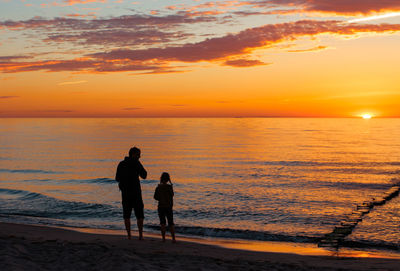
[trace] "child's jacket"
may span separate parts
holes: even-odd
[[[173,198],[174,194],[172,185],[166,184],[159,184],[156,189],[154,195],[154,199],[158,201],[158,207],[165,208],[172,208],[173,206]]]

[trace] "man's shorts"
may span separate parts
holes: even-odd
[[[127,219],[131,218],[132,209],[134,210],[135,216],[138,219],[144,219],[144,206],[141,196],[140,198],[136,197],[133,197],[124,193],[122,195],[123,219]]]
[[[173,214],[172,208],[171,207],[167,208],[163,207],[158,207],[158,213],[161,225],[166,225],[166,217],[168,221],[168,225],[174,225]]]

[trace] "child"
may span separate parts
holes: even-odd
[[[165,217],[167,218],[172,238],[172,243],[176,243],[172,209],[173,205],[173,198],[174,194],[172,185],[169,173],[163,172],[160,178],[160,183],[157,187],[154,194],[154,199],[158,201],[158,213],[160,221],[162,238],[165,243],[166,221]]]

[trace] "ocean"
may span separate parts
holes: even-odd
[[[145,208],[145,231],[158,232],[157,206],[153,194],[162,172],[169,172],[174,186],[174,216],[177,234],[188,236],[317,244],[324,235],[330,232],[354,210],[356,205],[380,196],[397,183],[400,172],[400,119],[256,118],[73,118],[25,119],[0,119],[0,221],[68,227],[124,230],[119,188],[114,179],[117,165],[127,154],[130,147],[137,146],[143,151],[141,160],[148,173],[148,179],[141,181]],[[400,252],[400,197],[396,197],[381,206],[374,207],[346,238],[343,246]]]

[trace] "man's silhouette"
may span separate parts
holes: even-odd
[[[125,159],[119,163],[116,174],[116,180],[119,184],[119,188],[122,196],[123,216],[128,238],[131,239],[131,225],[130,220],[132,209],[134,209],[139,233],[139,239],[143,240],[143,231],[144,207],[142,197],[140,181],[139,180],[139,175],[142,179],[146,179],[147,173],[143,166],[139,160],[141,152],[139,148],[134,147],[129,150],[129,157],[125,157]]]

